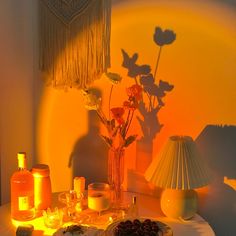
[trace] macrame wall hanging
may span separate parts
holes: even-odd
[[[57,88],[67,89],[68,87],[83,88],[92,83],[95,79],[99,78],[104,71],[110,66],[110,31],[111,9],[111,0],[39,0],[39,8],[40,12],[39,23],[39,45],[40,69],[43,73],[43,77],[47,82]]]

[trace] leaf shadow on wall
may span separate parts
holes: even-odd
[[[107,182],[107,162],[108,148],[107,146],[100,136],[100,120],[95,111],[91,110],[92,111],[88,111],[88,133],[77,140],[71,153],[68,166],[73,168],[73,177],[80,176],[84,176],[86,179],[86,184],[97,182]],[[99,98],[101,95],[99,90],[93,90],[98,94]]]
[[[216,234],[221,236],[236,235],[236,227],[235,223],[236,215],[236,192],[233,187],[224,183],[225,178],[236,180],[236,126],[219,126],[207,125],[197,138],[196,142],[204,158],[207,163],[212,175],[212,181],[207,191],[203,193],[199,192],[199,212],[210,224],[213,228]]]

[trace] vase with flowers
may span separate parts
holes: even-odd
[[[119,74],[113,73],[105,73],[112,83],[111,85],[108,105],[109,107],[109,113],[106,115],[103,111],[101,104],[101,98],[92,93],[92,90],[89,89],[83,90],[84,99],[85,107],[90,110],[95,110],[106,130],[106,135],[101,134],[101,136],[109,147],[108,156],[108,181],[111,186],[113,190],[113,202],[117,205],[121,203],[122,199],[122,186],[124,179],[124,160],[125,150],[129,145],[135,141],[137,135],[127,135],[132,122],[134,115],[135,110],[137,109],[142,98],[142,90],[141,86],[136,84],[126,89],[127,96],[127,100],[119,107],[111,107],[112,92],[115,85],[120,82],[122,78]]]

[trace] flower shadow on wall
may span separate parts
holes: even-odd
[[[134,53],[131,57],[125,50],[122,49],[123,61],[122,66],[126,68],[128,71],[127,75],[135,80],[135,83],[143,88],[143,93],[144,95],[141,100],[138,107],[140,114],[137,118],[141,128],[142,132],[142,137],[137,143],[137,153],[136,168],[139,172],[143,173],[149,165],[152,159],[152,143],[156,136],[161,130],[163,126],[160,122],[158,118],[158,114],[161,108],[165,106],[163,99],[167,93],[173,90],[174,86],[166,81],[162,80],[156,81],[158,68],[160,60],[161,53],[165,45],[171,44],[176,40],[176,35],[173,31],[168,29],[163,31],[160,27],[156,27],[154,32],[153,39],[155,43],[158,47],[158,54],[154,74],[151,71],[151,65],[140,65],[136,63],[138,59],[138,54]],[[144,155],[145,151],[149,155]]]
[[[142,136],[141,141],[145,141],[149,145],[151,145],[151,157],[152,155],[152,142],[156,135],[160,131],[163,126],[159,121],[157,114],[164,105],[163,99],[166,95],[166,93],[171,91],[174,87],[174,86],[163,80],[155,81],[156,77],[162,49],[164,46],[170,44],[175,41],[176,36],[174,32],[170,30],[163,30],[159,27],[155,27],[155,32],[153,37],[154,41],[159,47],[156,65],[154,74],[151,73],[151,66],[147,65],[140,65],[136,63],[138,59],[138,54],[136,53],[130,57],[126,51],[122,49],[123,61],[122,66],[128,70],[127,76],[134,79],[134,84],[126,89],[127,99],[120,107],[111,107],[112,95],[114,86],[122,81],[122,78],[119,74],[107,71],[106,76],[111,82],[110,92],[108,102],[108,114],[104,114],[101,104],[101,97],[93,93],[93,89],[89,88],[82,90],[85,107],[89,110],[95,110],[100,120],[106,129],[106,134],[99,135],[104,139],[110,150],[115,150],[115,152],[123,153],[123,149],[127,147],[136,140],[137,135],[129,135],[129,129],[133,120],[135,111],[138,110],[140,114],[137,118],[142,130]],[[145,162],[141,159],[140,164],[144,172],[150,163],[152,158]]]
[[[160,131],[164,124],[160,124],[158,119],[157,114],[164,105],[163,99],[166,95],[166,93],[171,91],[175,87],[162,79],[157,82],[155,80],[157,76],[158,65],[159,65],[162,48],[166,45],[170,44],[175,41],[176,37],[175,33],[173,31],[169,30],[162,31],[161,27],[156,27],[155,32],[153,38],[155,43],[159,46],[159,50],[154,74],[151,73],[151,67],[148,65],[141,65],[135,64],[138,58],[138,54],[136,52],[131,58],[122,48],[123,60],[122,66],[128,69],[128,76],[134,79],[136,84],[140,84],[143,88],[144,93],[148,97],[148,102],[145,103],[144,98],[140,103],[139,108],[142,118],[137,117],[143,133],[143,139],[154,139],[156,135]]]

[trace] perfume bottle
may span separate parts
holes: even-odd
[[[33,218],[34,218],[35,213],[34,204],[34,179],[32,173],[26,169],[26,155],[24,152],[20,152],[17,154],[18,162],[18,171],[14,172],[11,178],[11,217],[16,220],[22,221],[29,220]]]
[[[139,217],[139,211],[138,207],[137,200],[136,196],[133,196],[131,205],[129,206],[127,214],[128,214],[128,218],[135,219]]]

